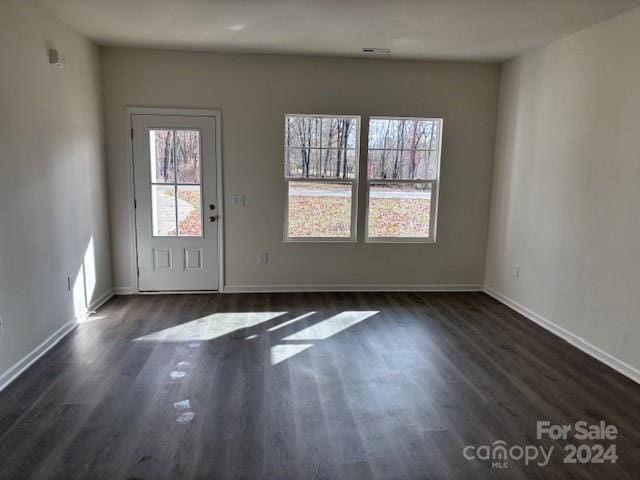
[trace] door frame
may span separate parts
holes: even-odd
[[[138,265],[137,236],[135,198],[135,176],[133,142],[133,115],[154,115],[177,116],[212,117],[215,121],[215,152],[217,195],[217,202],[220,207],[218,211],[218,270],[219,280],[217,293],[224,293],[224,265],[225,261],[224,252],[224,217],[225,211],[224,207],[222,151],[222,109],[177,108],[167,107],[155,107],[125,106],[125,135],[129,161],[127,161],[129,182],[129,228],[131,235],[130,253],[133,260],[131,268],[131,274],[134,281],[132,294],[178,293],[182,294],[205,293],[210,293],[206,291],[140,292],[139,286]]]

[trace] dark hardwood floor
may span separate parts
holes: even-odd
[[[482,293],[301,293],[289,294],[205,295],[116,297],[0,394],[0,478],[121,479],[313,479],[472,479],[476,478],[605,479],[636,479],[640,477],[640,387]],[[617,440],[586,443],[617,446],[617,463],[563,464],[565,440],[536,439],[536,420],[560,424],[606,421],[619,429]],[[492,467],[491,461],[464,459],[464,446],[493,445],[498,439],[510,446],[538,445],[555,450],[546,468],[510,459],[506,468]]]

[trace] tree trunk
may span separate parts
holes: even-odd
[[[323,177],[326,176],[327,172],[327,168],[330,156],[331,150],[330,150],[332,142],[334,131],[333,124],[333,120],[332,122],[329,130],[328,137],[328,142],[327,149],[325,155],[323,169]]]
[[[345,122],[345,133],[343,139],[343,146],[344,146],[343,150],[344,154],[343,169],[343,178],[347,179],[347,156],[348,140],[349,134],[351,127],[351,119],[346,119]]]
[[[307,129],[307,140],[305,160],[305,165],[304,169],[305,173],[305,177],[307,178],[309,177],[309,173],[311,150],[311,122],[309,119]]]
[[[309,166],[308,150],[306,149],[302,149],[301,153],[302,167],[302,175],[308,178],[308,164]]]
[[[434,135],[434,127],[435,123],[431,121],[430,134],[430,135],[427,153],[427,158],[424,160],[426,161],[427,177],[429,176],[429,168],[431,156],[431,151],[433,147]]]
[[[386,173],[387,146],[388,145],[389,135],[390,123],[386,121],[386,126],[384,135],[383,140],[381,155],[381,165],[380,163],[381,171],[381,177],[385,179],[387,178]]]
[[[393,180],[398,178],[398,167],[401,161],[402,149],[404,141],[404,126],[405,122],[403,119],[401,122],[400,128],[398,132],[398,143],[396,149],[393,172],[392,176]]]
[[[164,180],[168,180],[169,168],[171,164],[172,151],[170,138],[172,133],[170,131],[165,138],[165,145],[162,171]]]
[[[287,118],[287,132],[286,139],[287,143],[286,156],[286,169],[287,175],[291,175],[290,151],[290,139],[291,135],[290,120],[291,119]]]
[[[409,168],[410,168],[409,177],[411,179],[415,179],[416,169],[416,165],[415,163],[417,146],[421,137],[418,136],[418,122],[414,120],[413,124],[412,139],[412,147],[410,159],[410,163]]]
[[[343,132],[344,125],[342,120],[338,120],[338,146],[337,159],[335,175],[336,178],[339,178],[340,174],[341,167],[342,153],[342,139],[344,136],[344,130]]]

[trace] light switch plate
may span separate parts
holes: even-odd
[[[244,207],[245,205],[245,195],[243,194],[232,194],[232,200],[231,202],[233,207]]]

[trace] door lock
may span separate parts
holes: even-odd
[[[211,216],[209,216],[209,221],[211,222],[215,222],[217,217],[218,216],[213,215]]]

